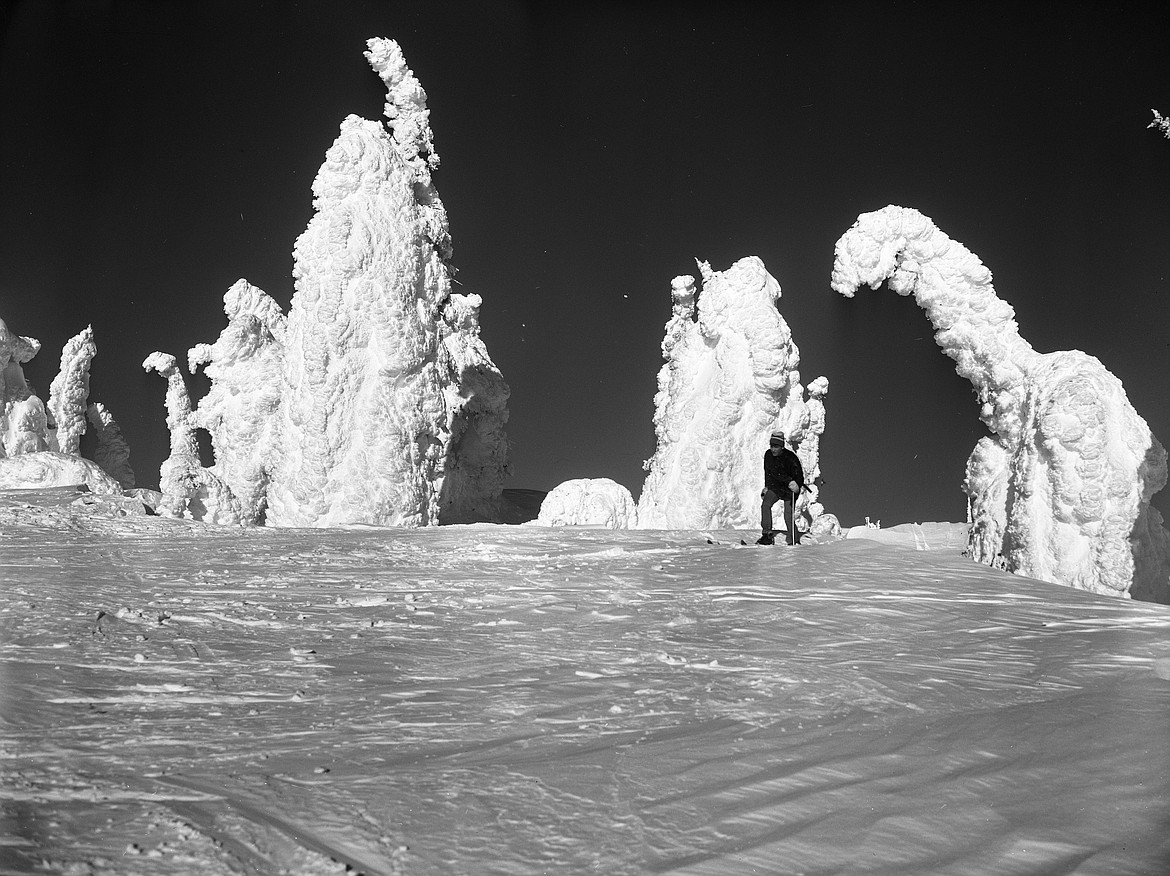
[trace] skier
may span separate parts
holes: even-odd
[[[756,544],[771,545],[779,531],[772,529],[772,507],[781,498],[784,502],[784,513],[789,529],[786,539],[787,544],[799,544],[800,536],[795,527],[795,501],[804,485],[804,476],[802,466],[797,455],[786,447],[786,435],[781,431],[776,431],[771,434],[769,450],[764,454],[764,473],[765,487],[761,494],[761,523],[762,535]]]

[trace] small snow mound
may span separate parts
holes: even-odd
[[[14,456],[0,459],[0,489],[36,489],[84,484],[95,494],[110,495],[122,495],[121,486],[95,463],[81,457],[54,451],[43,451]]]
[[[536,524],[547,526],[586,525],[600,525],[612,529],[632,528],[636,526],[637,508],[631,494],[627,488],[608,478],[566,480],[547,495],[542,503]]]
[[[814,519],[807,533],[821,541],[844,538],[843,530],[837,517],[830,513],[824,513]]]

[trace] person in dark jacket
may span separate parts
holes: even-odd
[[[762,535],[757,544],[772,544],[779,531],[773,529],[772,506],[783,498],[785,519],[793,536],[786,536],[786,544],[799,543],[800,536],[795,527],[795,501],[804,485],[804,476],[802,466],[797,455],[786,447],[786,435],[781,431],[776,431],[771,434],[769,450],[764,454],[764,489],[761,494],[761,523]]]

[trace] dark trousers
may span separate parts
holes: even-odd
[[[764,532],[771,531],[773,527],[772,507],[778,501],[783,499],[785,520],[789,527],[795,527],[794,506],[794,496],[786,489],[779,494],[769,489],[765,489],[762,494],[761,517],[761,528]]]

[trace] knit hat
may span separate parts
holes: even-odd
[[[783,431],[778,430],[772,432],[771,435],[770,443],[779,443],[784,444],[786,439]]]

